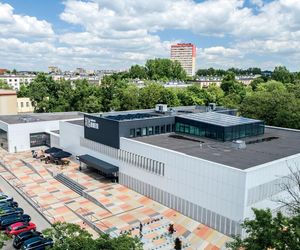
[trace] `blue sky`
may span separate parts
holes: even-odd
[[[125,69],[136,63],[143,64],[148,58],[163,57],[169,57],[170,45],[177,42],[191,42],[197,45],[197,68],[205,68],[209,67],[224,68],[234,67],[245,68],[258,66],[264,69],[271,69],[278,65],[285,65],[291,70],[300,70],[300,0],[204,0],[200,1],[186,0],[152,0],[147,2],[140,0],[87,0],[83,1],[71,0],[60,1],[56,0],[0,0],[0,40],[2,47],[0,54],[0,58],[6,58],[1,62],[0,67],[7,68],[16,68],[20,70],[46,70],[49,65],[55,65],[63,69],[74,69],[80,66],[88,69]]]

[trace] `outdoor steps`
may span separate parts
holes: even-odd
[[[20,161],[26,166],[39,176],[44,179],[44,178],[33,166],[33,165],[21,159]]]
[[[65,174],[60,173],[60,174],[55,175],[54,178],[72,190],[78,194],[82,196],[83,196],[83,190],[87,189],[86,188],[75,181],[64,175]]]

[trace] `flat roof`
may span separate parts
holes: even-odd
[[[82,119],[78,120],[67,121],[68,123],[75,124],[80,126],[84,126],[84,120]]]
[[[187,119],[210,124],[224,127],[231,126],[242,125],[256,123],[262,122],[263,121],[242,117],[241,117],[230,115],[220,113],[212,112],[207,112],[203,113],[196,113],[183,115],[179,116]]]
[[[242,170],[293,155],[300,153],[300,131],[295,131],[284,129],[266,127],[264,135],[245,138],[243,139],[246,143],[246,149],[234,149],[232,146],[232,142],[223,142],[201,137],[195,137],[172,133],[150,136],[132,138],[130,139],[183,153],[191,156],[234,167]]]
[[[30,113],[14,115],[1,115],[0,117],[0,121],[2,121],[9,124],[21,124],[26,123],[41,122],[46,121],[65,120],[78,118],[82,118],[83,116],[81,113],[77,112],[58,112],[54,113]]]

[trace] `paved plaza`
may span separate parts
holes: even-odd
[[[26,152],[10,154],[0,149],[0,175],[7,180],[32,203],[36,206],[51,223],[58,221],[64,221],[78,224],[85,228],[95,236],[101,231],[109,234],[114,237],[124,233],[128,233],[141,238],[145,249],[159,249],[166,250],[173,249],[175,237],[179,237],[183,243],[183,249],[189,250],[202,249],[225,249],[225,244],[230,238],[171,209],[117,183],[112,183],[95,173],[88,171],[78,171],[78,164],[72,161],[70,165],[62,168],[56,165],[48,164],[32,158],[31,152]],[[68,180],[72,180],[80,188],[80,192],[75,192],[56,178],[59,175]],[[168,232],[169,224],[174,224],[175,232],[172,236]],[[139,227],[140,222],[143,226],[141,236]]]

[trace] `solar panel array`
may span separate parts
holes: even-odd
[[[240,125],[258,123],[263,121],[247,118],[230,115],[220,113],[212,112],[207,112],[205,113],[196,113],[192,114],[182,115],[180,117],[205,123],[224,127]]]
[[[156,117],[156,115],[154,115],[147,113],[136,113],[132,114],[116,115],[110,115],[105,117],[105,118],[119,121],[125,120],[129,120],[142,119],[147,118]]]

